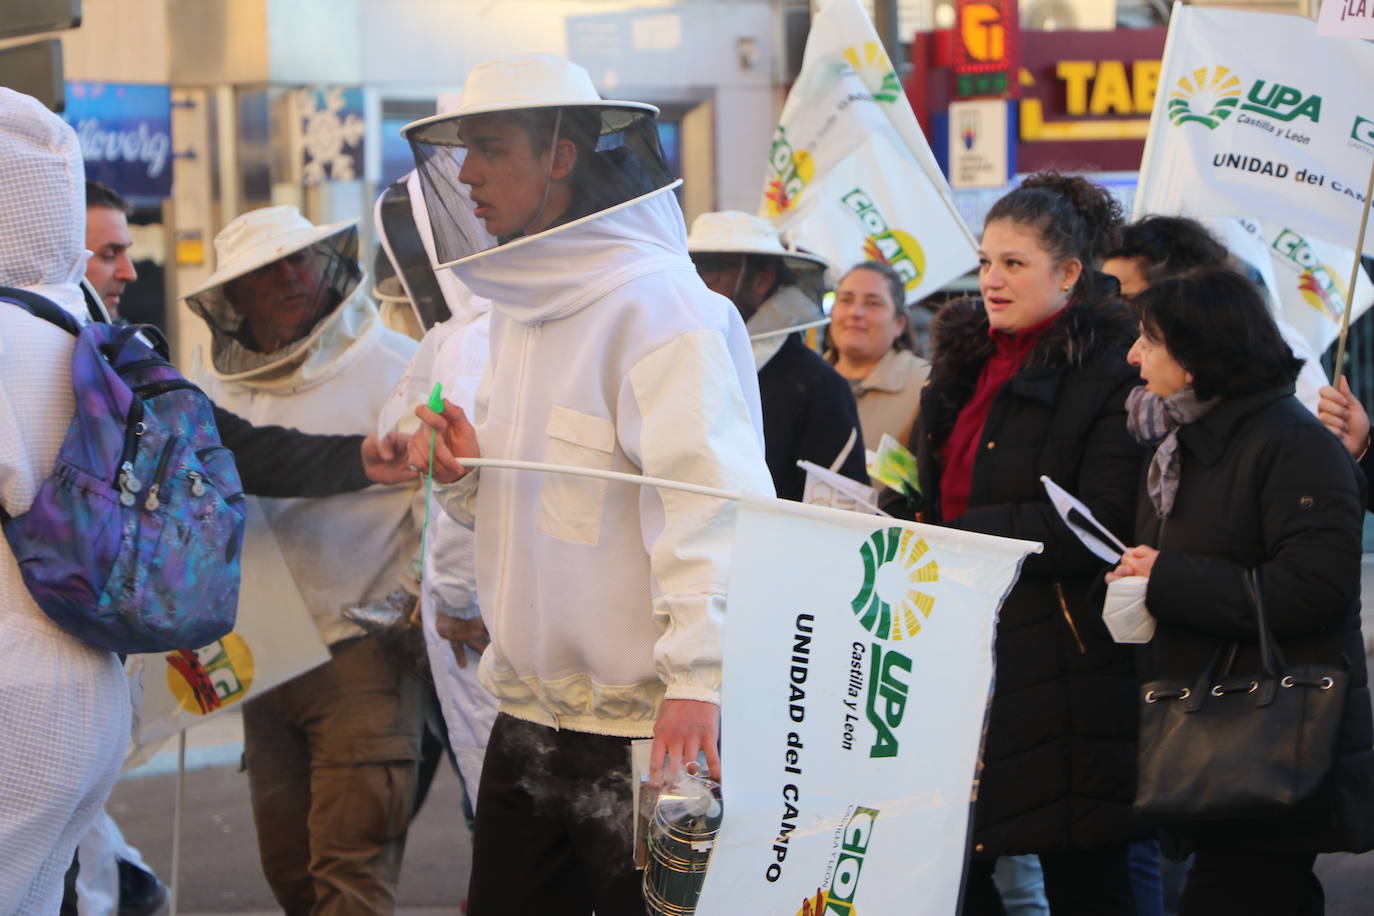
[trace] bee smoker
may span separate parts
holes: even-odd
[[[703,886],[707,868],[723,816],[719,782],[701,776],[685,773],[675,785],[664,787],[653,802],[644,832],[646,850],[643,883],[643,893],[648,916],[693,916]]]

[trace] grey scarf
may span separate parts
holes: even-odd
[[[1198,400],[1191,386],[1186,386],[1166,398],[1149,392],[1144,385],[1134,389],[1127,398],[1128,428],[1139,443],[1156,446],[1147,475],[1147,491],[1160,518],[1166,518],[1171,512],[1179,484],[1180,470],[1178,431],[1182,425],[1193,422],[1208,413],[1221,400],[1218,396],[1205,401]]]

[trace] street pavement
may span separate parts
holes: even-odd
[[[241,727],[238,715],[228,712],[189,732],[178,911],[182,916],[263,916],[280,913],[261,873],[245,774],[239,770]],[[462,810],[462,789],[446,762],[438,773],[427,800],[410,831],[403,867],[398,903],[400,916],[456,916],[465,893],[471,858],[471,845]],[[127,837],[164,881],[171,884],[174,811],[176,792],[176,741],[172,741],[150,763],[128,773],[112,793],[108,809]]]
[[[239,771],[242,735],[240,717],[228,711],[188,733],[187,766],[178,912],[187,916],[266,916],[279,913],[260,871],[245,774]],[[425,805],[410,830],[399,893],[399,916],[457,916],[471,866],[471,843],[462,815],[460,783],[446,764],[441,768]],[[164,880],[171,884],[177,754],[174,740],[148,763],[126,774],[111,796],[108,808],[129,839]],[[1367,916],[1374,911],[1374,853],[1323,855],[1316,866],[1327,892],[1327,916]],[[1374,555],[1365,555],[1363,582],[1366,650],[1374,649]]]

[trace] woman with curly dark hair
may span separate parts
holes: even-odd
[[[1039,854],[1053,914],[1134,914],[1127,869],[1129,843],[1149,833],[1130,811],[1135,789],[1135,674],[1132,656],[1112,642],[1100,617],[1104,563],[1080,544],[1048,500],[1039,478],[1045,474],[1081,498],[1109,530],[1131,531],[1134,491],[1144,452],[1125,429],[1125,399],[1138,377],[1123,361],[1133,339],[1134,318],[1115,294],[1116,283],[1096,271],[1121,225],[1121,208],[1105,189],[1077,177],[1042,172],[997,202],[987,216],[979,250],[981,299],[964,299],[942,308],[932,327],[933,363],[912,443],[919,456],[925,520],[973,531],[1042,542],[1045,552],[1028,558],[1001,611],[997,628],[995,688],[988,717],[964,908],[966,916],[1004,913],[991,873],[998,855]]]

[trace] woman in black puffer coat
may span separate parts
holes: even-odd
[[[1259,671],[1256,617],[1243,583],[1247,570],[1258,568],[1267,620],[1287,663],[1342,667],[1350,676],[1335,764],[1323,790],[1288,816],[1160,825],[1167,850],[1177,856],[1196,854],[1180,906],[1180,916],[1315,916],[1322,912],[1322,889],[1311,868],[1318,851],[1365,851],[1374,846],[1374,741],[1360,621],[1360,573],[1363,502],[1359,474],[1345,449],[1292,394],[1300,363],[1284,343],[1254,285],[1224,268],[1203,268],[1153,286],[1137,298],[1141,333],[1129,356],[1147,384],[1129,399],[1132,432],[1157,448],[1140,489],[1136,533],[1139,543],[1109,577],[1148,576],[1145,604],[1158,623],[1146,653],[1144,679],[1198,677],[1220,647],[1240,641],[1234,672]]]
[[[1030,556],[1002,608],[997,627],[995,688],[988,720],[964,913],[973,916],[1004,912],[991,876],[996,856],[1039,853],[1054,916],[1134,913],[1128,887],[1127,845],[1149,831],[1130,811],[1135,789],[1136,717],[1134,660],[1129,648],[1113,644],[1101,620],[1103,561],[1084,548],[1051,506],[1039,477],[1046,475],[1083,500],[1105,526],[1120,533],[1133,530],[1134,494],[1144,452],[1125,430],[1125,399],[1139,378],[1123,360],[1134,336],[1134,316],[1115,296],[1115,283],[1094,270],[1120,222],[1120,209],[1105,190],[1083,180],[1050,174],[1033,176],[990,210],[980,247],[982,300],[963,300],[944,307],[932,327],[933,362],[912,444],[918,455],[927,522],[1044,543],[1044,553]]]

